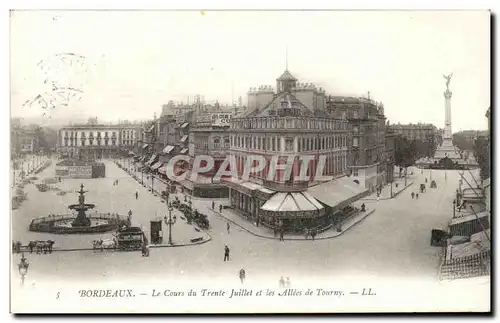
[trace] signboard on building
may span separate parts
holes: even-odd
[[[230,121],[232,117],[232,114],[230,113],[213,113],[212,115],[211,113],[212,126],[225,127],[229,127],[230,125]]]
[[[74,178],[92,178],[92,166],[69,166],[68,169],[68,176]]]

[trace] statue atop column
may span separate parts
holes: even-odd
[[[443,77],[446,79],[446,83],[447,91],[449,91],[449,84],[453,75],[453,73],[446,75],[443,74]]]

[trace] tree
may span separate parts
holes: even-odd
[[[490,157],[491,159],[490,141],[488,137],[481,137],[475,140],[473,153],[478,163],[480,168],[480,176],[482,180],[486,179],[490,177]]]
[[[398,136],[395,139],[395,165],[400,166],[400,177],[401,175],[401,169],[404,168],[405,170],[405,174],[407,174],[407,168],[415,163],[418,155],[417,147],[417,143],[413,140],[414,141],[409,141],[406,137]],[[405,186],[406,184],[406,177],[405,175]]]

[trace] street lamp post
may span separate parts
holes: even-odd
[[[169,227],[169,242],[167,242],[171,245],[173,244],[172,239],[172,230],[171,232],[172,227],[176,222],[176,216],[174,215],[173,219],[172,216],[172,212],[174,208],[173,207],[171,203],[169,203],[168,206],[169,213],[169,217],[168,220],[166,216],[164,216],[164,221]]]
[[[456,212],[456,200],[453,200],[453,204],[452,202],[453,208],[453,218],[455,218]]]
[[[143,167],[141,167],[141,184],[144,185],[143,176],[144,175],[143,172]]]
[[[29,266],[29,264],[24,256],[24,252],[23,251],[22,256],[20,263],[18,265],[19,273],[21,277],[22,286],[23,284],[24,286],[25,277],[27,274]]]
[[[152,183],[151,187],[151,191],[154,195],[154,175],[155,174],[151,173],[151,179]]]

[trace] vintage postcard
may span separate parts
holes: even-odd
[[[490,210],[490,11],[365,11],[67,10],[11,10],[10,15],[10,168],[11,236],[10,281],[11,313],[373,313],[396,312],[489,312],[491,243]]]

